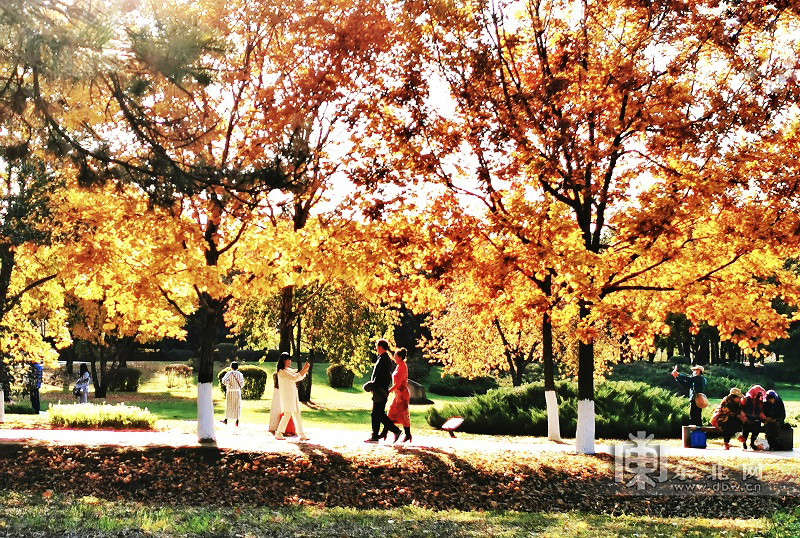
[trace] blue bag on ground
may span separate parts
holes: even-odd
[[[691,448],[699,448],[706,449],[707,438],[706,433],[701,430],[697,429],[692,431],[690,436]]]

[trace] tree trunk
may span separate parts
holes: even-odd
[[[315,362],[315,353],[312,348],[309,352],[309,361],[310,367],[307,376],[299,385],[299,400],[304,403],[307,403],[311,401],[311,393],[313,382],[313,369]]]
[[[595,454],[595,423],[594,400],[594,365],[593,342],[586,343],[582,341],[579,343],[578,364],[578,416],[576,438],[576,452],[583,454]],[[582,301],[580,308],[580,320],[586,320],[590,314],[590,306]]]
[[[280,323],[279,330],[280,341],[279,342],[279,352],[291,353],[292,342],[293,338],[293,328],[294,324],[293,315],[293,286],[286,286],[281,291]]]
[[[200,299],[201,342],[198,361],[198,396],[197,400],[198,412],[198,420],[197,425],[198,441],[202,443],[216,442],[213,411],[213,355],[217,337],[217,327],[222,315],[224,303],[203,292]]]
[[[542,357],[544,368],[544,385],[546,404],[548,419],[548,439],[552,441],[561,441],[558,402],[555,385],[554,369],[555,371],[552,332],[552,321],[548,312],[544,314],[542,321]]]

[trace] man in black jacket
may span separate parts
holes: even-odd
[[[395,436],[396,442],[402,431],[387,417],[385,409],[389,394],[388,390],[392,381],[391,377],[393,362],[389,354],[389,344],[385,339],[381,339],[375,344],[378,357],[373,369],[370,381],[372,386],[372,396],[373,406],[371,415],[372,423],[372,436],[365,442],[377,443],[381,438],[385,438],[390,430]],[[385,425],[383,433],[379,434],[381,424]]]

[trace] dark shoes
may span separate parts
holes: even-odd
[[[393,443],[397,443],[398,439],[399,440],[401,433],[400,429],[399,431],[398,429],[395,433],[394,431],[394,438]]]
[[[368,443],[370,443],[375,444],[379,442],[380,438],[381,437],[377,437],[373,436],[363,442]]]

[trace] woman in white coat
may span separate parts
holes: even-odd
[[[299,399],[297,387],[297,383],[304,379],[311,365],[307,361],[299,372],[291,368],[291,358],[288,353],[283,352],[278,360],[277,371],[281,409],[283,414],[275,434],[275,438],[280,440],[285,439],[284,434],[290,418],[292,418],[298,435],[301,440],[307,440],[302,426]]]

